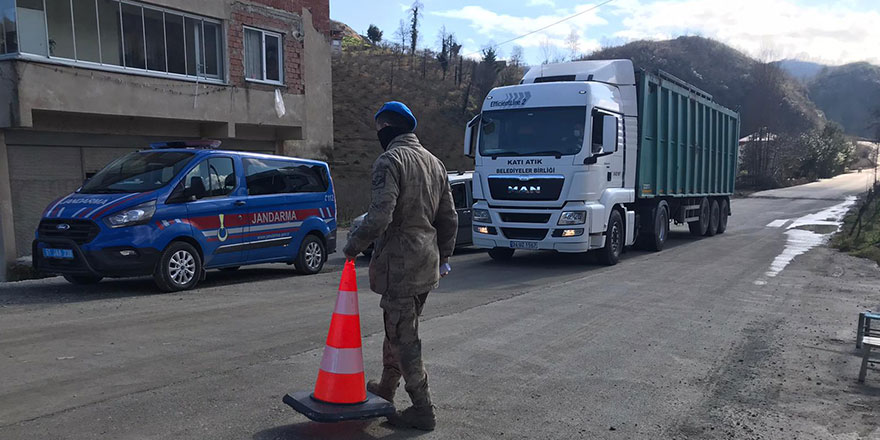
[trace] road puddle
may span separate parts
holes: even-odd
[[[816,213],[807,215],[795,220],[788,227],[785,233],[787,237],[786,247],[781,254],[777,256],[771,264],[770,269],[764,274],[768,277],[775,277],[787,267],[794,258],[807,252],[817,246],[825,244],[832,234],[840,229],[844,217],[850,208],[856,201],[856,197],[848,197],[845,202]]]

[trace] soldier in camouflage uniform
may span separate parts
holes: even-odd
[[[457,227],[457,218],[444,164],[422,146],[414,133],[417,121],[408,108],[401,103],[391,102],[384,105],[376,115],[378,136],[385,152],[375,161],[372,173],[372,198],[368,213],[362,224],[352,235],[343,253],[351,260],[375,241],[370,268],[371,290],[382,295],[380,306],[384,311],[385,334],[383,349],[383,371],[380,383],[370,381],[367,387],[370,392],[392,401],[402,376],[414,406],[387,418],[392,425],[429,430],[435,429],[435,419],[425,371],[422,363],[418,324],[428,293],[437,286],[440,278],[449,272],[448,260],[454,249]]]

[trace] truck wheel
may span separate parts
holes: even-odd
[[[491,258],[496,261],[507,261],[511,260],[514,254],[515,250],[507,248],[494,248],[490,250],[489,249],[488,253]]]
[[[722,234],[726,231],[730,212],[729,200],[726,198],[722,198],[720,202],[720,215],[718,228],[716,233]]]
[[[309,234],[305,238],[302,244],[294,264],[298,273],[302,275],[310,275],[317,274],[322,269],[326,259],[326,252],[322,241],[314,235]]]
[[[707,229],[706,236],[712,237],[716,235],[718,230],[720,218],[720,210],[719,205],[717,200],[712,200],[710,206],[710,213],[709,224]]]
[[[72,284],[79,285],[93,285],[99,283],[103,278],[103,277],[92,275],[80,275],[64,274],[63,276],[65,280]]]
[[[667,202],[661,202],[658,206],[653,208],[650,212],[650,217],[640,223],[638,232],[636,248],[652,251],[662,251],[668,238],[669,228],[669,208]]]
[[[700,206],[700,213],[698,221],[689,222],[688,225],[691,235],[703,237],[702,236],[706,235],[709,225],[711,211],[708,199],[702,198]]]
[[[202,262],[199,254],[193,246],[186,242],[178,241],[170,244],[163,253],[153,275],[156,284],[163,292],[173,292],[187,290],[194,288],[200,280],[202,269]]]
[[[625,244],[625,231],[623,227],[623,223],[619,211],[613,210],[610,216],[608,226],[606,233],[605,246],[599,252],[599,258],[602,263],[609,266],[616,265],[619,261],[621,253]]]

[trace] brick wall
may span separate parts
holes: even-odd
[[[272,90],[278,86],[263,85],[245,81],[244,70],[244,25],[283,34],[284,50],[284,85],[282,89],[288,93],[297,94],[304,94],[303,69],[303,61],[302,19],[291,18],[289,12],[301,17],[303,8],[307,8],[311,11],[315,28],[326,35],[330,33],[329,0],[252,0],[248,3],[238,1],[232,4],[228,35],[228,41],[230,68],[230,82],[236,86],[246,86],[250,88]]]

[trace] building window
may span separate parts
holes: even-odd
[[[83,63],[92,66],[121,67],[128,71],[141,71],[179,76],[223,80],[225,62],[222,24],[216,21],[134,2],[114,0],[0,0],[0,53],[22,53]]]
[[[247,80],[283,84],[283,77],[282,34],[245,27],[244,55],[245,59],[245,75]]]

